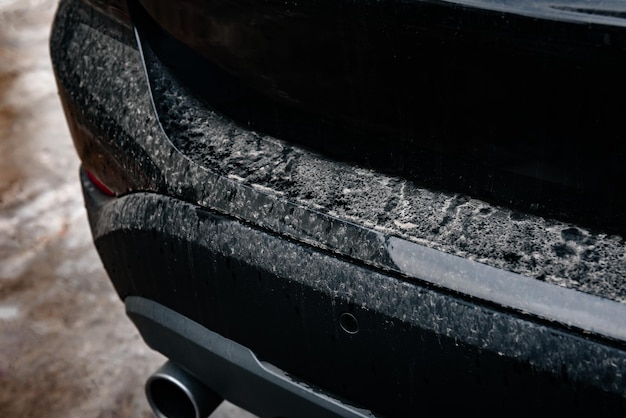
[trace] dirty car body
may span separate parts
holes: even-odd
[[[111,281],[146,343],[211,392],[264,417],[374,416],[399,417],[474,411],[489,415],[511,410],[536,414],[582,412],[615,417],[626,412],[626,192],[624,108],[626,81],[626,9],[620,1],[308,1],[100,1],[61,0],[52,31],[51,53],[60,96],[82,166],[80,177],[94,241]]]

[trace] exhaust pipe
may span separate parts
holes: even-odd
[[[190,374],[173,363],[168,361],[149,377],[145,386],[146,397],[153,411],[158,418],[207,418],[219,406],[223,399],[218,395]]]

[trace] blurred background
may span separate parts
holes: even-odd
[[[58,97],[48,51],[48,38],[57,0],[0,0],[0,417],[153,417],[143,392],[144,380],[164,362],[164,357],[147,347],[124,312],[124,306],[115,294],[92,243],[78,179],[79,163],[72,144]],[[249,418],[254,416],[226,402],[211,416],[218,418],[234,417]]]

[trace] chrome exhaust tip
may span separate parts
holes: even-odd
[[[221,403],[223,399],[190,374],[173,363],[168,361],[148,378],[145,385],[146,397],[153,411],[158,418],[205,418],[212,414]]]

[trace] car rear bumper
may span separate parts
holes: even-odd
[[[385,411],[382,416],[401,416],[427,409],[483,411],[487,402],[497,410],[506,406],[530,412],[575,409],[614,412],[623,409],[620,371],[626,354],[621,346],[553,323],[494,308],[455,294],[405,280],[263,230],[243,222],[170,197],[151,193],[136,193],[118,199],[105,196],[83,175],[85,198],[96,245],[118,293],[126,301],[128,312],[149,345],[188,369],[218,394],[262,416],[369,416],[365,408],[347,406],[356,399]],[[429,259],[436,266],[436,252]],[[239,373],[224,372],[234,367]]]
[[[82,175],[86,206],[96,246],[112,282],[147,343],[187,369],[222,396],[262,416],[368,416],[413,416],[425,411],[499,413],[505,408],[530,412],[581,412],[611,415],[626,410],[626,321],[626,304],[620,303],[623,261],[594,272],[594,260],[579,265],[567,256],[540,254],[571,242],[572,231],[594,242],[576,244],[599,247],[605,255],[623,254],[624,240],[553,221],[521,214],[455,195],[421,189],[404,180],[342,162],[327,159],[299,147],[243,129],[215,112],[187,104],[192,99],[180,89],[167,89],[176,82],[150,63],[149,51],[141,51],[131,30],[108,25],[105,18],[70,1],[63,1],[53,31],[55,75],[76,146],[84,166],[121,193],[119,197],[105,197]],[[154,97],[166,98],[206,142],[199,143],[193,159],[180,145],[194,139],[181,127],[174,131],[153,105]],[[595,291],[556,286],[582,265],[605,286]],[[512,253],[529,242],[533,245],[532,258]]]

